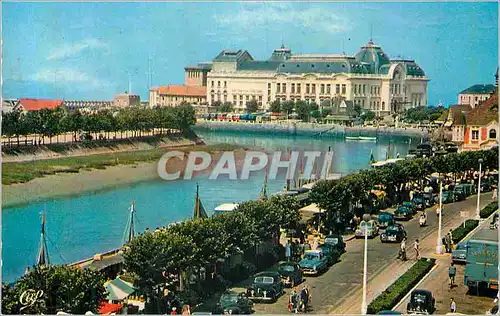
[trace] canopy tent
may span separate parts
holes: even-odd
[[[314,203],[304,207],[299,210],[302,216],[302,222],[306,222],[313,218],[315,214],[320,214],[326,211],[322,209],[321,209]]]
[[[113,301],[121,301],[123,300],[135,292],[136,288],[130,283],[122,280],[123,279],[117,278],[111,281],[110,281],[105,284],[105,288],[108,293],[108,300]]]

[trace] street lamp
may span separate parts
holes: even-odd
[[[364,214],[363,217],[363,221],[361,222],[365,222],[364,233],[365,231],[364,253],[364,259],[363,280],[363,297],[361,310],[361,314],[366,315],[367,313],[367,257],[368,235],[368,225],[371,218],[372,217],[368,214]]]
[[[442,180],[440,177],[439,181],[440,185],[439,202],[439,216],[438,233],[436,250],[436,254],[440,255],[441,253],[442,255],[442,237],[441,233],[442,229],[442,210],[443,212],[442,205]]]
[[[479,221],[480,217],[480,202],[481,184],[481,179],[482,165],[483,159],[479,159],[478,162],[479,162],[479,166],[478,185],[478,189],[477,201],[476,212],[476,216]]]

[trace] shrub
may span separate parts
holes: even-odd
[[[480,218],[486,218],[488,217],[494,212],[498,209],[498,203],[497,201],[493,201],[482,209],[480,212]]]
[[[435,259],[429,259],[423,258],[418,261],[407,271],[392,284],[381,294],[370,303],[367,309],[367,314],[375,314],[383,310],[391,310],[432,268],[435,263]]]
[[[465,221],[465,228],[463,224],[456,228],[452,231],[452,237],[453,241],[455,244],[457,243],[461,240],[471,231],[476,227],[477,227],[479,222],[480,221],[476,220],[469,219]]]

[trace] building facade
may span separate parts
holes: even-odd
[[[186,102],[192,105],[196,109],[202,107],[206,104],[206,87],[200,86],[178,85],[168,85],[166,86],[155,87],[150,89],[150,98],[149,103],[152,107],[156,106],[167,107],[178,107],[181,103]]]
[[[207,85],[207,80],[208,74],[211,69],[211,63],[201,63],[197,65],[185,67],[185,85],[188,86],[199,86],[199,87]]]
[[[498,91],[494,91],[491,96],[491,97],[477,106],[469,112],[466,117],[466,125],[464,129],[464,141],[461,150],[466,151],[485,149],[488,149],[498,145],[498,134],[499,130],[498,119]]]
[[[495,85],[491,84],[478,84],[470,87],[460,92],[458,96],[458,104],[467,104],[474,108],[478,106],[482,102],[488,99],[495,90]]]
[[[319,104],[323,101],[341,97],[375,113],[380,116],[402,111],[408,108],[427,105],[427,84],[429,80],[422,69],[412,60],[402,59],[392,60],[382,51],[381,47],[370,41],[367,45],[363,46],[355,56],[324,54],[293,55],[291,50],[283,46],[275,50],[269,59],[262,61],[256,60],[245,50],[234,51],[224,50],[213,60],[211,69],[207,76],[207,100],[210,105],[216,102],[231,102],[236,112],[244,112],[248,101],[256,100],[262,109],[267,109],[273,101],[303,100]]]
[[[113,106],[116,107],[125,107],[136,106],[140,106],[141,103],[139,95],[125,93],[123,94],[116,94],[113,102]]]
[[[44,109],[55,109],[63,106],[63,100],[38,99],[25,98],[21,98],[17,103],[14,108],[14,110],[19,110],[25,113],[29,111],[36,111]]]

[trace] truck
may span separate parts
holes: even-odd
[[[487,228],[479,230],[467,243],[466,260],[466,265],[464,275],[464,284],[468,286],[471,293],[478,292],[479,288],[498,289],[498,250],[499,246],[498,241],[498,232]]]

